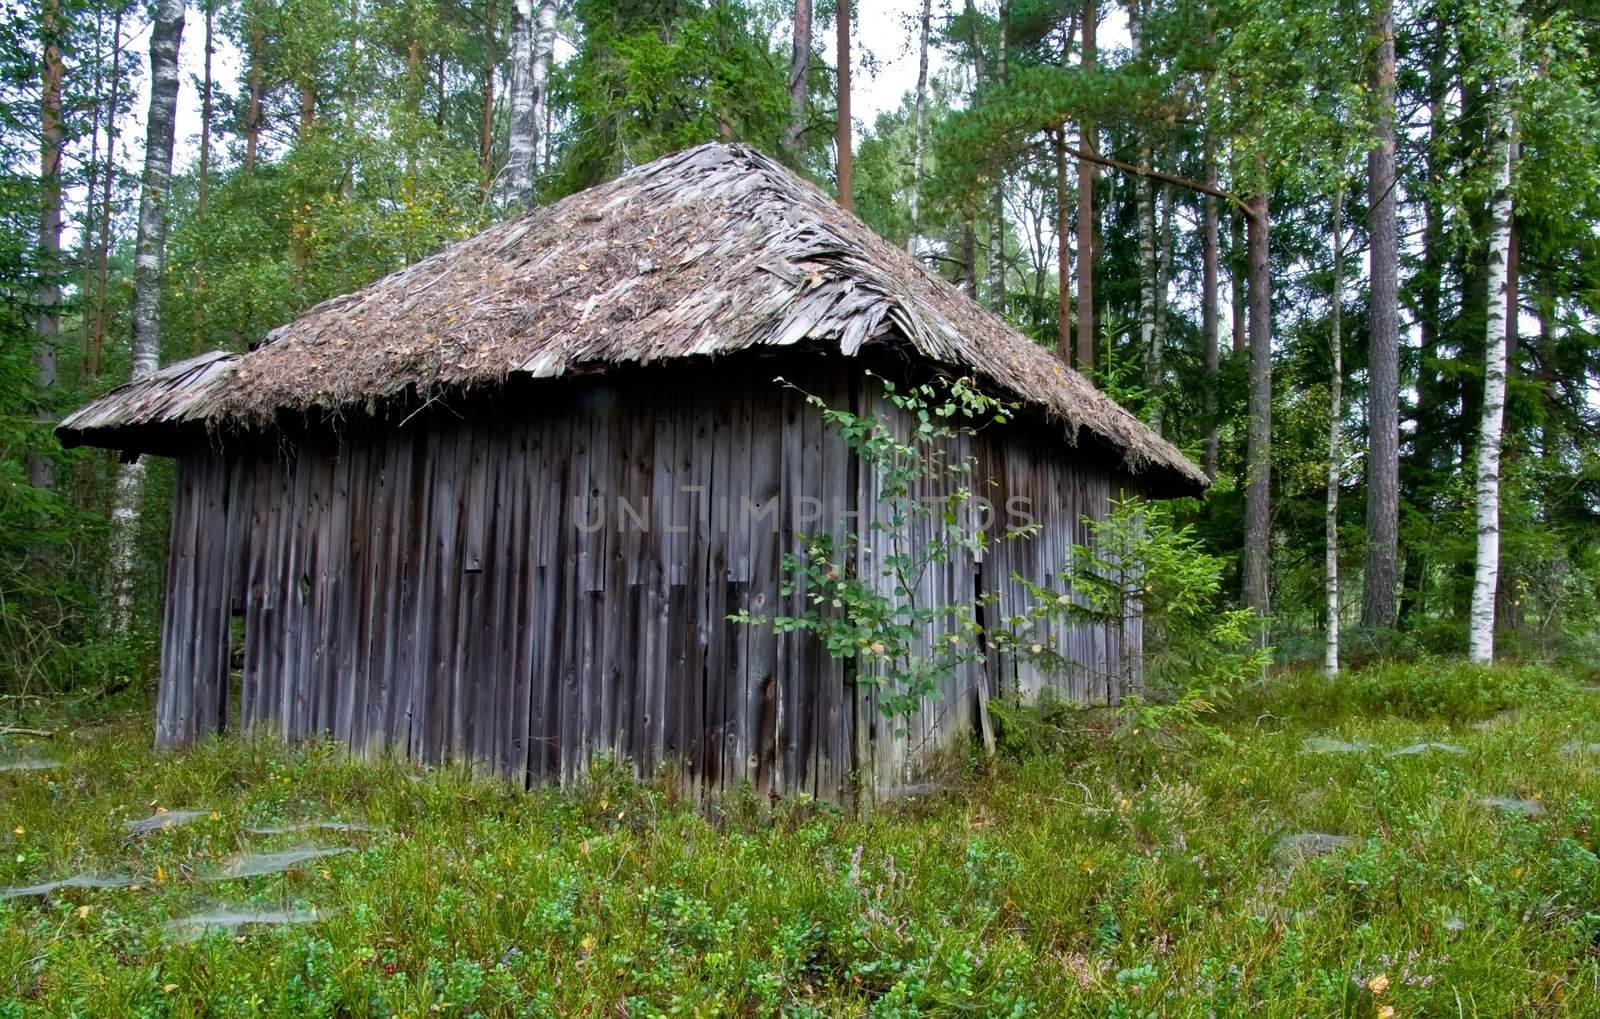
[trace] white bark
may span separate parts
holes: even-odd
[[[1160,189],[1161,212],[1156,239],[1158,248],[1153,282],[1152,329],[1150,345],[1151,403],[1150,417],[1153,430],[1158,434],[1163,434],[1164,418],[1164,406],[1162,400],[1165,376],[1164,353],[1167,340],[1167,307],[1171,270],[1174,253],[1176,227],[1173,218],[1174,195],[1171,186],[1163,184]],[[1155,198],[1151,198],[1151,215],[1154,220]]]
[[[1325,577],[1327,623],[1325,649],[1325,671],[1330,676],[1336,676],[1340,669],[1340,600],[1338,574],[1338,502],[1340,477],[1342,405],[1342,311],[1343,289],[1343,185],[1336,190],[1333,202],[1333,264],[1330,351],[1331,371],[1328,470],[1325,531],[1326,537]]]
[[[178,61],[185,7],[183,0],[159,0],[155,6],[150,45],[151,87],[135,260],[131,382],[153,375],[159,366],[162,282],[179,77]],[[111,518],[111,607],[109,621],[112,632],[126,632],[133,617],[133,585],[137,556],[138,525],[144,486],[144,466],[138,461],[121,465],[117,479]]]
[[[907,244],[907,253],[916,254],[920,220],[920,189],[925,157],[928,61],[931,18],[931,0],[923,0],[920,25],[919,69],[915,97],[915,128],[912,176],[908,197],[908,207],[910,222]]]
[[[1469,660],[1487,665],[1493,661],[1496,593],[1498,584],[1500,540],[1499,507],[1500,464],[1506,389],[1506,356],[1508,261],[1511,237],[1513,136],[1515,129],[1511,85],[1504,81],[1492,113],[1494,177],[1489,246],[1486,328],[1485,384],[1476,473],[1476,507],[1477,541],[1475,571],[1469,623]],[[1514,12],[1511,25],[1513,66],[1517,59],[1520,22]]]
[[[510,41],[511,71],[508,87],[510,108],[507,162],[501,182],[500,202],[505,205],[523,207],[532,204],[533,188],[533,172],[538,130],[534,90],[534,25],[533,0],[516,0],[513,4],[512,29]]]
[[[537,13],[532,66],[532,88],[533,118],[535,135],[533,147],[536,157],[542,144],[544,153],[543,165],[549,166],[550,143],[549,130],[551,122],[548,98],[550,70],[553,62],[557,8],[555,0],[541,0]],[[531,192],[527,204],[532,204],[533,196]]]

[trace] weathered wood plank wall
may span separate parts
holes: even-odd
[[[537,783],[573,781],[597,753],[628,758],[642,776],[671,761],[695,794],[751,783],[759,792],[851,802],[858,772],[883,796],[914,775],[919,756],[973,730],[979,684],[991,694],[1057,685],[1066,696],[1103,699],[1120,693],[1091,678],[1115,651],[1108,635],[1077,626],[1054,636],[1096,664],[1079,676],[1044,676],[1001,655],[962,671],[905,726],[880,717],[875,690],[807,637],[726,622],[729,612],[797,612],[807,599],[804,587],[782,596],[781,558],[824,529],[838,540],[878,512],[878,485],[796,389],[777,385],[770,362],[704,372],[660,372],[543,386],[535,398],[487,402],[465,415],[435,412],[399,429],[347,428],[340,434],[198,451],[181,459],[173,517],[157,742],[178,745],[226,724],[269,725],[288,740],[325,732],[364,751],[391,745],[422,761],[460,760]],[[1003,525],[1007,498],[1022,496],[1044,526],[1035,541],[999,542],[980,563],[959,555],[926,574],[916,596],[949,603],[999,589],[1004,613],[1017,610],[1025,593],[1010,576],[1052,574],[1080,532],[1078,515],[1104,513],[1114,474],[1020,428],[962,440],[950,455],[971,456],[999,482],[988,492]],[[898,413],[846,363],[813,359],[783,366],[787,379],[830,403]],[[231,615],[243,616],[239,718],[228,719]]]

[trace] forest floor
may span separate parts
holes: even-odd
[[[729,801],[709,814],[604,769],[585,791],[525,793],[451,769],[423,772],[399,762],[360,763],[330,744],[284,749],[262,739],[216,739],[186,753],[152,753],[147,712],[76,722],[49,739],[5,736],[0,752],[0,885],[14,896],[0,901],[0,1015],[816,1015],[1403,1016],[1600,1015],[1600,862],[1593,851],[1600,817],[1600,693],[1547,669],[1476,670],[1438,663],[1373,669],[1331,684],[1311,674],[1282,678],[1232,701],[1213,734],[1108,735],[1107,713],[1057,712],[1052,724],[1012,725],[1012,759],[958,764],[948,790],[855,819],[807,802]],[[89,877],[50,890],[20,888],[76,875]]]

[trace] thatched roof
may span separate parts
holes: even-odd
[[[169,367],[150,379],[117,390],[63,421],[62,441],[127,447],[132,433],[169,421],[250,427],[269,424],[281,413],[373,406],[387,398],[486,387],[518,376],[542,378],[802,343],[850,356],[871,345],[908,345],[926,359],[978,374],[1064,425],[1067,443],[1085,432],[1120,452],[1131,471],[1160,475],[1172,487],[1198,491],[1206,479],[1185,457],[1085,379],[837,206],[831,199],[775,162],[743,146],[708,144],[663,158],[612,181],[496,226],[361,289],[315,306],[242,356],[210,355]]]

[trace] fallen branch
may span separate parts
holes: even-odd
[[[52,731],[20,727],[0,726],[0,736],[15,735],[24,735],[45,738],[53,737],[56,734]]]

